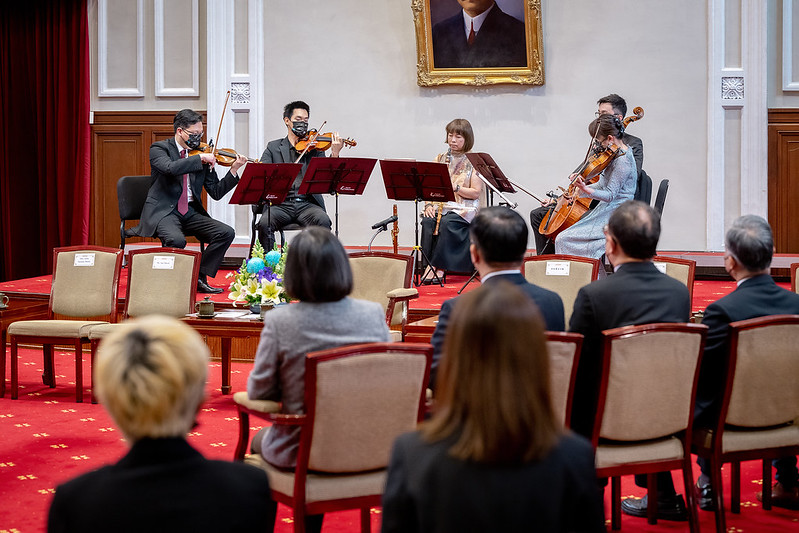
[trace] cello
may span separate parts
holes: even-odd
[[[580,189],[574,184],[578,178],[582,178],[585,184],[589,185],[596,182],[600,175],[619,153],[619,147],[613,143],[605,149],[596,149],[595,139],[592,139],[589,154],[577,170],[567,189],[559,188],[563,193],[557,200],[556,204],[547,213],[538,228],[540,234],[553,239],[562,231],[576,223],[589,209],[592,198],[585,196],[580,196]],[[641,107],[633,108],[633,114],[621,121],[625,129],[632,121],[640,120],[644,115],[644,111]]]

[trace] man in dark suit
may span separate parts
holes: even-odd
[[[265,250],[270,251],[274,246],[274,232],[294,223],[304,226],[321,226],[330,229],[333,225],[326,212],[323,196],[319,194],[307,195],[300,195],[298,191],[308,166],[313,157],[326,157],[323,151],[309,149],[300,160],[302,168],[295,179],[284,202],[268,209],[264,208],[258,224],[259,239]],[[304,101],[294,101],[284,107],[283,119],[287,130],[286,137],[269,142],[260,159],[261,163],[295,163],[302,153],[294,148],[298,141],[306,136],[308,131],[309,107]],[[331,157],[338,157],[344,143],[335,131],[332,136]]]
[[[624,131],[623,141],[632,150],[638,173],[638,184],[634,198],[649,204],[651,199],[651,181],[647,175],[646,182],[642,184],[642,166],[644,157],[642,140]],[[555,254],[554,240],[539,233],[538,228],[555,200],[549,200],[551,202],[532,210],[530,214],[530,219],[536,246],[536,255]],[[598,108],[596,116],[607,114],[616,115],[621,121],[625,118],[627,111],[627,105],[625,99],[614,93],[601,98],[597,102]],[[592,202],[591,208],[593,208],[596,202]]]
[[[695,425],[702,427],[714,426],[723,392],[724,366],[728,356],[729,344],[729,324],[732,322],[776,314],[799,314],[799,295],[777,286],[769,272],[774,247],[771,228],[763,218],[753,215],[746,215],[736,219],[726,235],[724,262],[725,269],[737,283],[737,288],[731,293],[708,306],[702,322],[709,327],[700,373],[695,410]],[[788,456],[773,461],[776,472],[776,482],[772,489],[773,505],[799,510],[799,484],[796,456]],[[697,460],[702,472],[696,484],[700,509],[714,511],[713,488],[710,483],[709,463],[701,458]]]
[[[149,316],[121,325],[105,338],[99,350],[95,367],[95,385],[98,397],[131,447],[128,453],[116,463],[82,475],[58,486],[49,510],[48,533],[63,533],[114,531],[119,533],[136,532],[212,531],[216,532],[273,531],[276,504],[271,498],[268,478],[262,470],[245,464],[206,459],[187,442],[186,435],[195,425],[196,416],[204,399],[209,357],[208,348],[200,336],[189,326],[173,318]]]
[[[500,280],[508,281],[520,287],[539,307],[548,331],[563,331],[565,324],[563,303],[559,295],[530,283],[526,281],[520,270],[527,245],[528,233],[526,223],[518,213],[505,207],[491,207],[480,209],[470,225],[471,244],[470,249],[472,262],[480,275],[482,283],[486,288]],[[434,348],[431,370],[430,387],[434,389],[437,371],[442,353],[449,318],[457,298],[452,298],[443,303],[431,342]]]
[[[189,109],[183,109],[174,116],[173,124],[175,133],[174,138],[153,143],[150,148],[150,160],[153,183],[150,189],[141,215],[140,224],[134,231],[138,235],[159,238],[164,246],[184,249],[187,235],[195,236],[207,245],[203,253],[199,271],[198,291],[205,293],[221,293],[223,289],[211,287],[207,282],[207,276],[215,276],[235,235],[233,228],[210,217],[202,204],[201,198],[203,187],[213,199],[219,200],[239,182],[238,171],[246,162],[246,158],[239,155],[223,179],[219,181],[214,167],[216,158],[210,153],[202,153],[189,157],[188,152],[198,147],[203,134],[202,116]]]
[[[522,68],[528,65],[524,22],[504,13],[493,0],[457,0],[464,10],[451,17],[436,24],[432,31],[434,68],[484,68],[497,67]]]
[[[611,216],[606,231],[605,249],[607,258],[614,267],[614,274],[583,287],[578,292],[568,330],[585,335],[578,366],[571,424],[574,431],[590,439],[597,407],[603,330],[624,326],[663,322],[688,322],[690,313],[690,299],[687,287],[680,282],[660,272],[652,262],[660,235],[660,216],[648,205],[640,201],[630,200],[618,207]],[[687,520],[683,496],[675,494],[673,486],[666,483],[662,491],[659,483],[658,518],[670,520]],[[646,476],[636,476],[636,484],[646,487]]]

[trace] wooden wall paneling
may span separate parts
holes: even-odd
[[[776,253],[799,253],[799,180],[799,109],[770,109],[769,113],[768,136],[768,217],[774,233]]]

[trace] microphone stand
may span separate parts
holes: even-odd
[[[379,233],[384,232],[382,231],[387,231],[387,227],[388,223],[386,225],[380,226],[372,237],[370,241],[369,242],[367,250],[369,252],[371,252],[372,243]]]

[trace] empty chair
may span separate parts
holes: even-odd
[[[556,419],[562,422],[564,426],[568,426],[570,421],[573,396],[578,363],[583,341],[583,336],[577,333],[557,332],[547,331],[547,348],[549,359],[551,398]]]
[[[522,269],[522,273],[527,281],[534,284],[557,293],[563,301],[566,325],[571,316],[575,299],[580,288],[596,280],[599,274],[600,260],[591,258],[568,255],[562,255],[552,254],[525,258]]]
[[[136,236],[126,225],[126,221],[139,221],[148,193],[153,181],[151,175],[136,175],[134,176],[123,176],[118,180],[117,185],[118,206],[120,219],[120,248],[124,253],[126,238]]]
[[[662,214],[669,186],[669,179],[664,179],[660,182],[656,196],[655,202],[653,207],[661,216]]]
[[[791,277],[791,291],[799,293],[799,287],[797,287],[797,271],[799,271],[799,263],[792,263],[790,267]]]
[[[53,345],[69,345],[75,348],[76,402],[82,402],[83,394],[82,361],[82,346],[89,341],[88,335],[90,327],[109,322],[115,322],[117,317],[117,289],[122,260],[122,250],[90,246],[54,248],[54,268],[47,320],[31,320],[14,322],[8,328],[8,334],[11,344],[11,398],[18,399],[18,345],[22,343],[41,344],[43,348],[44,364],[43,382],[52,388],[56,386],[53,355]]]
[[[663,269],[665,274],[681,282],[687,286],[691,299],[693,295],[694,278],[696,265],[696,261],[687,259],[658,255],[653,258],[653,262],[658,269]]]

